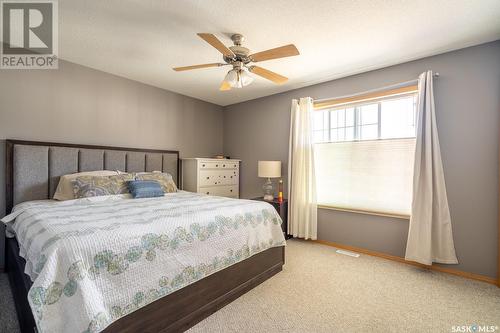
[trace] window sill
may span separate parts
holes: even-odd
[[[344,208],[327,205],[322,204],[318,204],[318,209],[325,209],[339,211],[343,212],[347,212],[359,214],[371,215],[385,217],[396,218],[401,219],[408,220],[411,219],[409,215],[402,214],[388,213],[386,212],[372,211],[356,209]]]

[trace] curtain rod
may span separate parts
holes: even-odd
[[[404,87],[418,82],[418,79],[414,79],[412,80],[398,83],[366,91],[360,92],[353,94],[334,97],[335,100],[336,99],[346,98],[353,97],[361,95],[368,94],[380,91],[387,90],[394,88]],[[314,99],[314,102],[321,102],[334,99],[331,96],[328,98],[318,99]],[[441,73],[437,72],[433,74],[434,79],[435,78],[439,78]]]

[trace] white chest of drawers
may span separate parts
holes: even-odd
[[[239,170],[240,160],[228,159],[192,158],[182,159],[182,186],[183,190],[211,195],[228,197],[239,198]]]

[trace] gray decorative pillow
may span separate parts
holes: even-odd
[[[162,188],[165,193],[170,193],[177,192],[178,190],[174,181],[171,175],[167,173],[153,172],[151,173],[139,173],[135,174],[135,179],[138,180],[152,180],[156,181],[160,184]]]
[[[131,174],[119,174],[121,175],[105,176],[85,176],[77,177],[73,182],[73,191],[75,199],[80,198],[122,194],[129,193],[127,185],[128,181],[134,180],[134,176]]]

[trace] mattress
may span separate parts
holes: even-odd
[[[127,195],[88,198],[60,202],[52,200],[30,201],[16,206],[11,214],[1,220],[7,225],[8,236],[17,238],[20,248],[20,254],[26,261],[25,272],[33,282],[28,294],[28,298],[39,332],[100,332],[114,321],[158,299],[216,272],[272,247],[285,245],[280,218],[272,206],[264,202],[224,198],[180,191],[158,198],[132,199]]]

